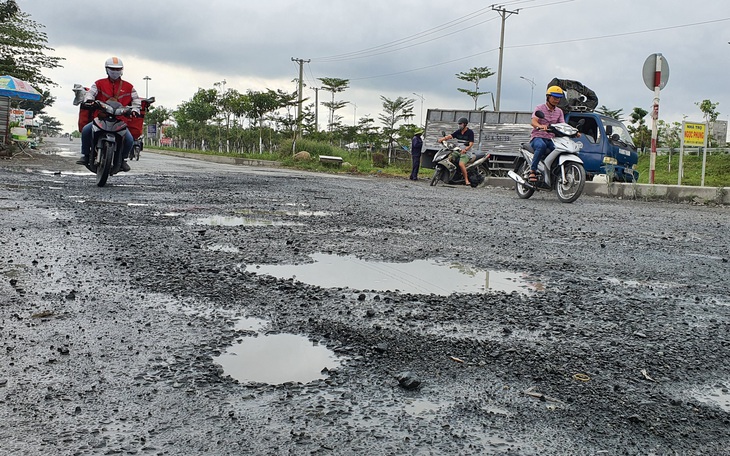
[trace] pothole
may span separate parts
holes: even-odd
[[[326,378],[328,370],[336,368],[340,365],[340,361],[333,351],[301,335],[287,334],[276,334],[262,336],[246,337],[239,343],[232,346],[223,354],[212,360],[222,366],[226,374],[242,383],[263,383],[276,385],[289,382],[307,383],[320,379]],[[255,327],[257,322],[252,322]]]
[[[293,265],[246,265],[246,271],[285,279],[292,278],[301,282],[326,288],[334,288],[345,287],[362,290],[394,291],[402,293],[448,295],[455,293],[480,293],[491,291],[527,293],[543,289],[543,285],[536,281],[531,281],[527,275],[508,271],[484,270],[457,263],[447,263],[428,260],[417,260],[406,263],[381,262],[361,260],[353,256],[341,256],[318,253],[311,255],[313,263]]]
[[[728,385],[720,384],[714,384],[716,385],[698,388],[691,392],[691,395],[694,399],[707,404],[719,407],[726,412],[730,412],[730,388]]]
[[[209,217],[199,218],[189,223],[195,225],[222,226],[232,227],[237,226],[304,226],[303,223],[287,221],[281,221],[269,220],[261,218],[238,217],[234,216],[211,216]]]

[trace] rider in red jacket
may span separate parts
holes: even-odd
[[[132,84],[121,79],[123,72],[123,64],[120,58],[112,57],[105,61],[107,78],[96,81],[85,94],[83,103],[88,105],[96,100],[104,102],[109,101],[116,101],[125,106],[131,106],[133,118],[140,116],[141,101]],[[90,121],[82,130],[81,139],[82,159],[76,163],[86,165],[89,157],[92,144],[92,123]],[[128,129],[124,139],[121,168],[122,171],[129,171],[130,167],[125,160],[132,149],[134,140]]]

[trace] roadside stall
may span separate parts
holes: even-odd
[[[8,75],[0,76],[0,132],[2,145],[15,144],[23,154],[30,155],[28,151],[29,143],[25,128],[16,127],[15,129],[10,126],[10,102],[12,98],[19,99],[36,100],[40,100],[41,94],[27,82]]]

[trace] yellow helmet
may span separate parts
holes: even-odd
[[[547,89],[546,94],[547,95],[552,96],[557,98],[561,98],[565,95],[563,89],[556,85],[555,86],[551,86]]]

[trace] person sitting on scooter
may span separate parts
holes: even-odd
[[[123,106],[132,106],[132,117],[140,117],[141,100],[132,84],[121,79],[123,72],[123,64],[120,58],[112,57],[105,61],[107,77],[96,81],[85,94],[83,104],[87,106],[98,100],[103,102],[110,101],[117,101]],[[82,158],[76,163],[86,165],[91,152],[92,142],[92,121],[83,127],[81,134],[81,150]],[[134,140],[129,130],[127,130],[123,145],[121,171],[129,171],[130,167],[125,160],[132,149]]]
[[[564,96],[564,91],[558,86],[552,86],[547,89],[546,96],[546,103],[537,106],[533,112],[531,123],[533,129],[531,135],[530,146],[534,149],[534,154],[528,178],[529,182],[537,182],[537,178],[536,173],[540,160],[549,154],[555,147],[552,139],[555,135],[547,131],[551,124],[560,123],[565,123],[564,114],[561,108],[557,107],[560,101]],[[545,118],[539,118],[534,114],[538,111],[542,111]]]
[[[468,118],[463,117],[458,120],[459,129],[451,134],[437,140],[438,144],[450,139],[455,139],[466,143],[466,146],[461,149],[461,153],[459,159],[459,167],[464,177],[465,185],[471,186],[468,176],[466,165],[469,161],[471,157],[470,150],[474,144],[474,131],[467,127],[468,123]]]

